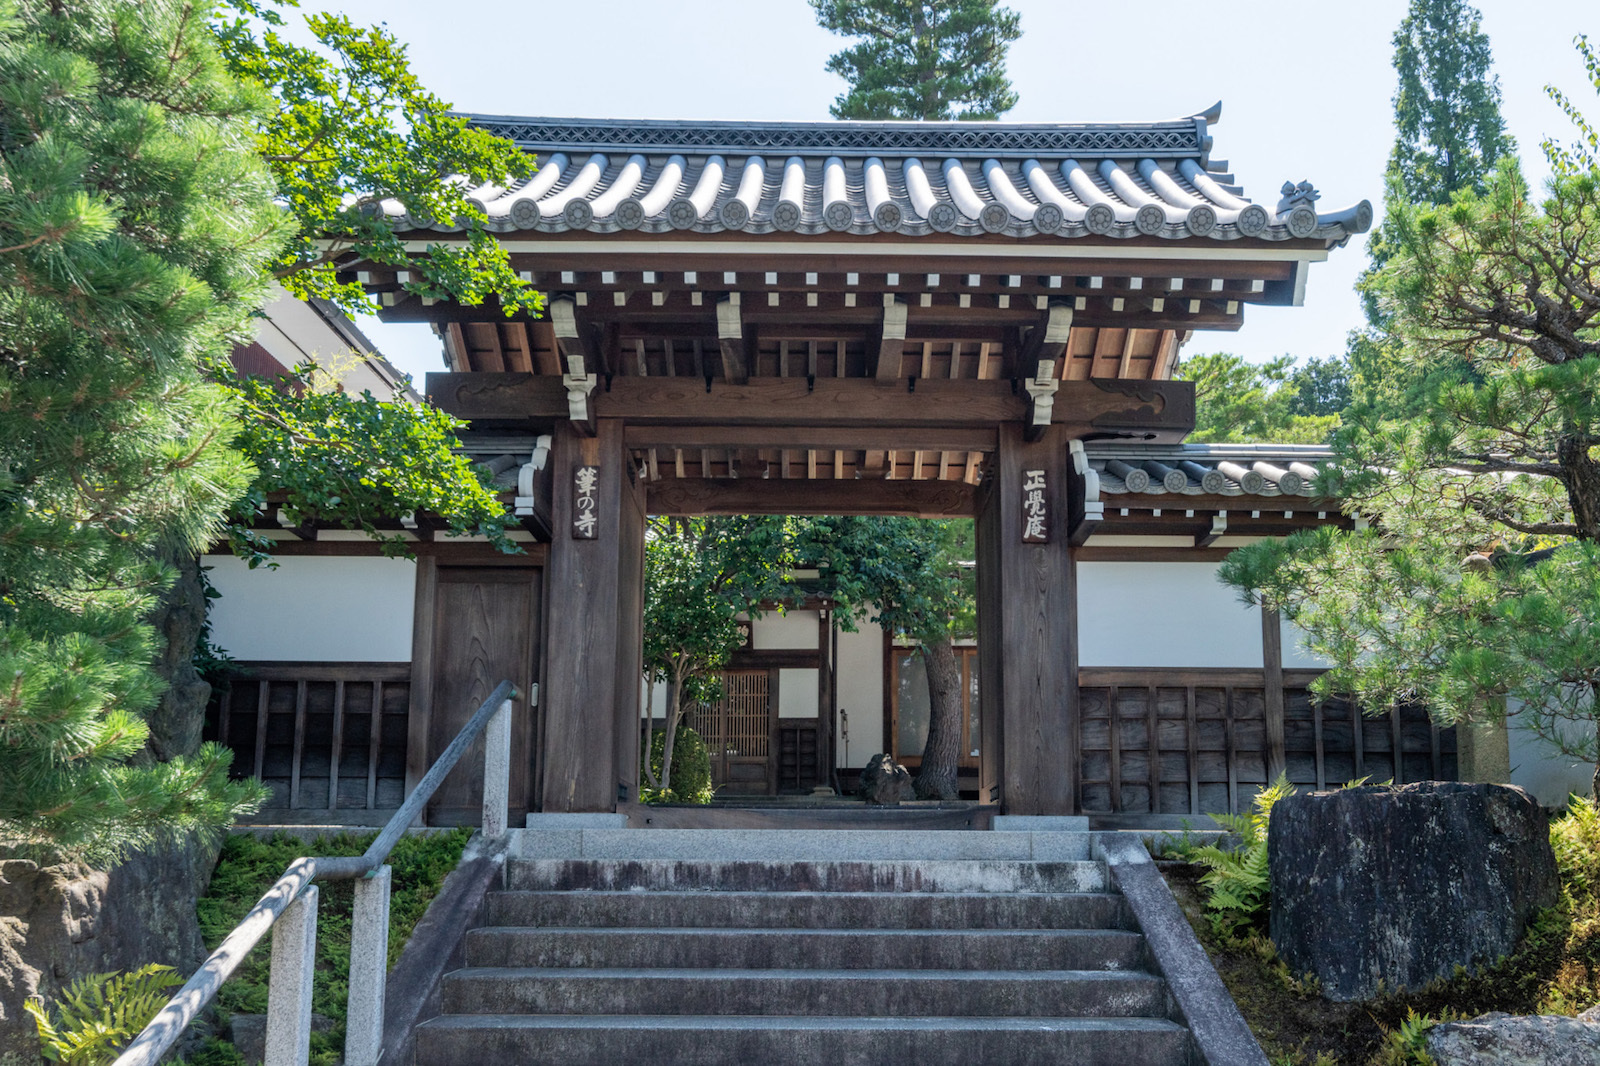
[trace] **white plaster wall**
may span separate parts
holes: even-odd
[[[1305,645],[1306,635],[1304,631],[1285,618],[1281,626],[1282,666],[1291,669],[1323,669],[1332,665],[1329,661],[1311,652]]]
[[[778,705],[780,718],[817,718],[821,671],[813,668],[786,668],[779,670],[779,696]]]
[[[1080,666],[1117,667],[1211,667],[1262,668],[1262,636],[1259,610],[1241,605],[1234,591],[1216,580],[1217,562],[1084,562],[1078,564]]]
[[[838,720],[835,730],[837,740],[836,761],[842,767],[859,769],[870,756],[883,750],[883,634],[880,626],[863,621],[855,633],[841,631],[838,636],[838,657],[836,663]]]
[[[1543,805],[1555,807],[1564,807],[1570,794],[1591,795],[1595,765],[1560,753],[1556,748],[1519,721],[1514,701],[1508,708],[1511,712],[1507,718],[1511,773],[1511,783],[1527,790]],[[1581,726],[1577,723],[1569,723],[1575,736]]]
[[[416,565],[413,561],[371,557],[282,557],[276,570],[248,568],[244,562],[230,555],[205,556],[211,582],[222,596],[211,603],[210,616],[214,641],[239,660],[409,662],[411,658]]]
[[[807,610],[794,610],[783,614],[773,611],[767,612],[754,621],[752,628],[752,650],[816,650],[819,642],[819,623],[818,612]]]

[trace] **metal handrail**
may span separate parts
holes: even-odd
[[[221,986],[286,910],[310,890],[314,880],[366,878],[378,872],[394,847],[471,744],[520,693],[508,679],[498,685],[426,773],[365,852],[359,857],[304,857],[296,859],[165,1006],[115,1060],[114,1066],[154,1066],[216,995]],[[485,836],[496,836],[505,829],[504,803],[494,824],[490,824],[487,793],[491,785],[486,775]],[[509,714],[501,730],[509,737]]]

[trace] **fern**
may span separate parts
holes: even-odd
[[[110,1066],[124,1048],[167,1003],[170,989],[183,982],[170,965],[151,964],[130,973],[106,973],[89,975],[74,981],[57,1000],[52,1011],[47,1013],[42,997],[32,997],[23,1005],[34,1019],[41,1038],[42,1058],[70,1066]]]
[[[1207,911],[1213,930],[1218,936],[1230,939],[1259,924],[1266,913],[1270,900],[1270,882],[1267,851],[1267,833],[1272,806],[1295,790],[1285,776],[1281,775],[1270,787],[1258,793],[1248,814],[1213,814],[1211,818],[1241,841],[1237,848],[1226,849],[1213,845],[1193,849],[1191,860],[1208,868],[1200,883],[1208,890]]]

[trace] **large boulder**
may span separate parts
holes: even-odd
[[[205,952],[194,905],[209,883],[220,843],[194,841],[135,854],[109,870],[96,870],[75,862],[44,866],[29,859],[0,857],[0,1061],[13,1054],[28,1062],[37,1061],[39,1046],[36,1025],[22,1005],[34,993],[52,1001],[74,979],[94,973],[134,969],[152,962],[172,965],[186,978],[204,960]]]
[[[1557,873],[1544,811],[1528,793],[1511,785],[1423,782],[1404,786],[1370,786],[1286,797],[1273,807],[1268,836],[1271,895],[1270,932],[1279,953],[1293,972],[1315,974],[1329,1000],[1353,1001],[1371,998],[1384,989],[1419,988],[1438,978],[1491,963],[1512,950],[1534,912],[1557,902]]]
[[[1559,1016],[1513,1016],[1502,1013],[1491,1013],[1467,1021],[1441,1024],[1430,1030],[1426,1041],[1429,1054],[1439,1066],[1600,1066],[1600,1008],[1594,1008],[1576,1018]]]
[[[890,754],[879,753],[870,758],[859,778],[858,791],[868,804],[889,806],[898,805],[901,800],[911,794],[912,780],[908,770],[902,765],[895,763]]]

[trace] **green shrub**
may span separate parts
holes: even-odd
[[[1196,848],[1190,853],[1193,861],[1208,868],[1200,883],[1208,890],[1207,908],[1209,919],[1217,936],[1233,938],[1242,931],[1260,926],[1267,913],[1270,899],[1267,847],[1267,835],[1271,809],[1276,802],[1294,791],[1286,776],[1280,773],[1279,779],[1255,796],[1252,813],[1246,815],[1216,814],[1210,815],[1216,822],[1236,836],[1240,842],[1238,848],[1226,849],[1213,845]]]
[[[674,746],[671,780],[668,787],[660,789],[641,788],[641,798],[646,802],[710,803],[713,797],[708,748],[699,734],[686,725],[680,724]],[[658,779],[664,753],[666,733],[662,731],[654,733],[650,755],[650,770]]]
[[[303,855],[360,856],[376,834],[343,834],[306,841],[281,833],[266,839],[241,833],[227,838],[207,894],[197,905],[202,936],[212,949],[246,914],[293,860]],[[333,1066],[342,1052],[347,1008],[353,890],[351,881],[318,882],[319,893],[316,968],[313,979],[313,1010],[334,1020],[334,1029],[311,1034],[311,1066]],[[446,832],[404,836],[389,856],[392,878],[388,959],[392,966],[450,870],[455,868],[472,830],[464,828]],[[266,938],[252,950],[233,977],[221,987],[216,1002],[223,1013],[266,1013],[271,939]],[[189,1058],[197,1066],[232,1066],[232,1060],[214,1044]]]
[[[39,1029],[43,1059],[72,1066],[104,1066],[113,1063],[123,1049],[167,1003],[171,989],[184,982],[169,965],[149,964],[131,973],[115,972],[88,975],[73,981],[47,1012],[42,996],[31,997],[24,1005]]]

